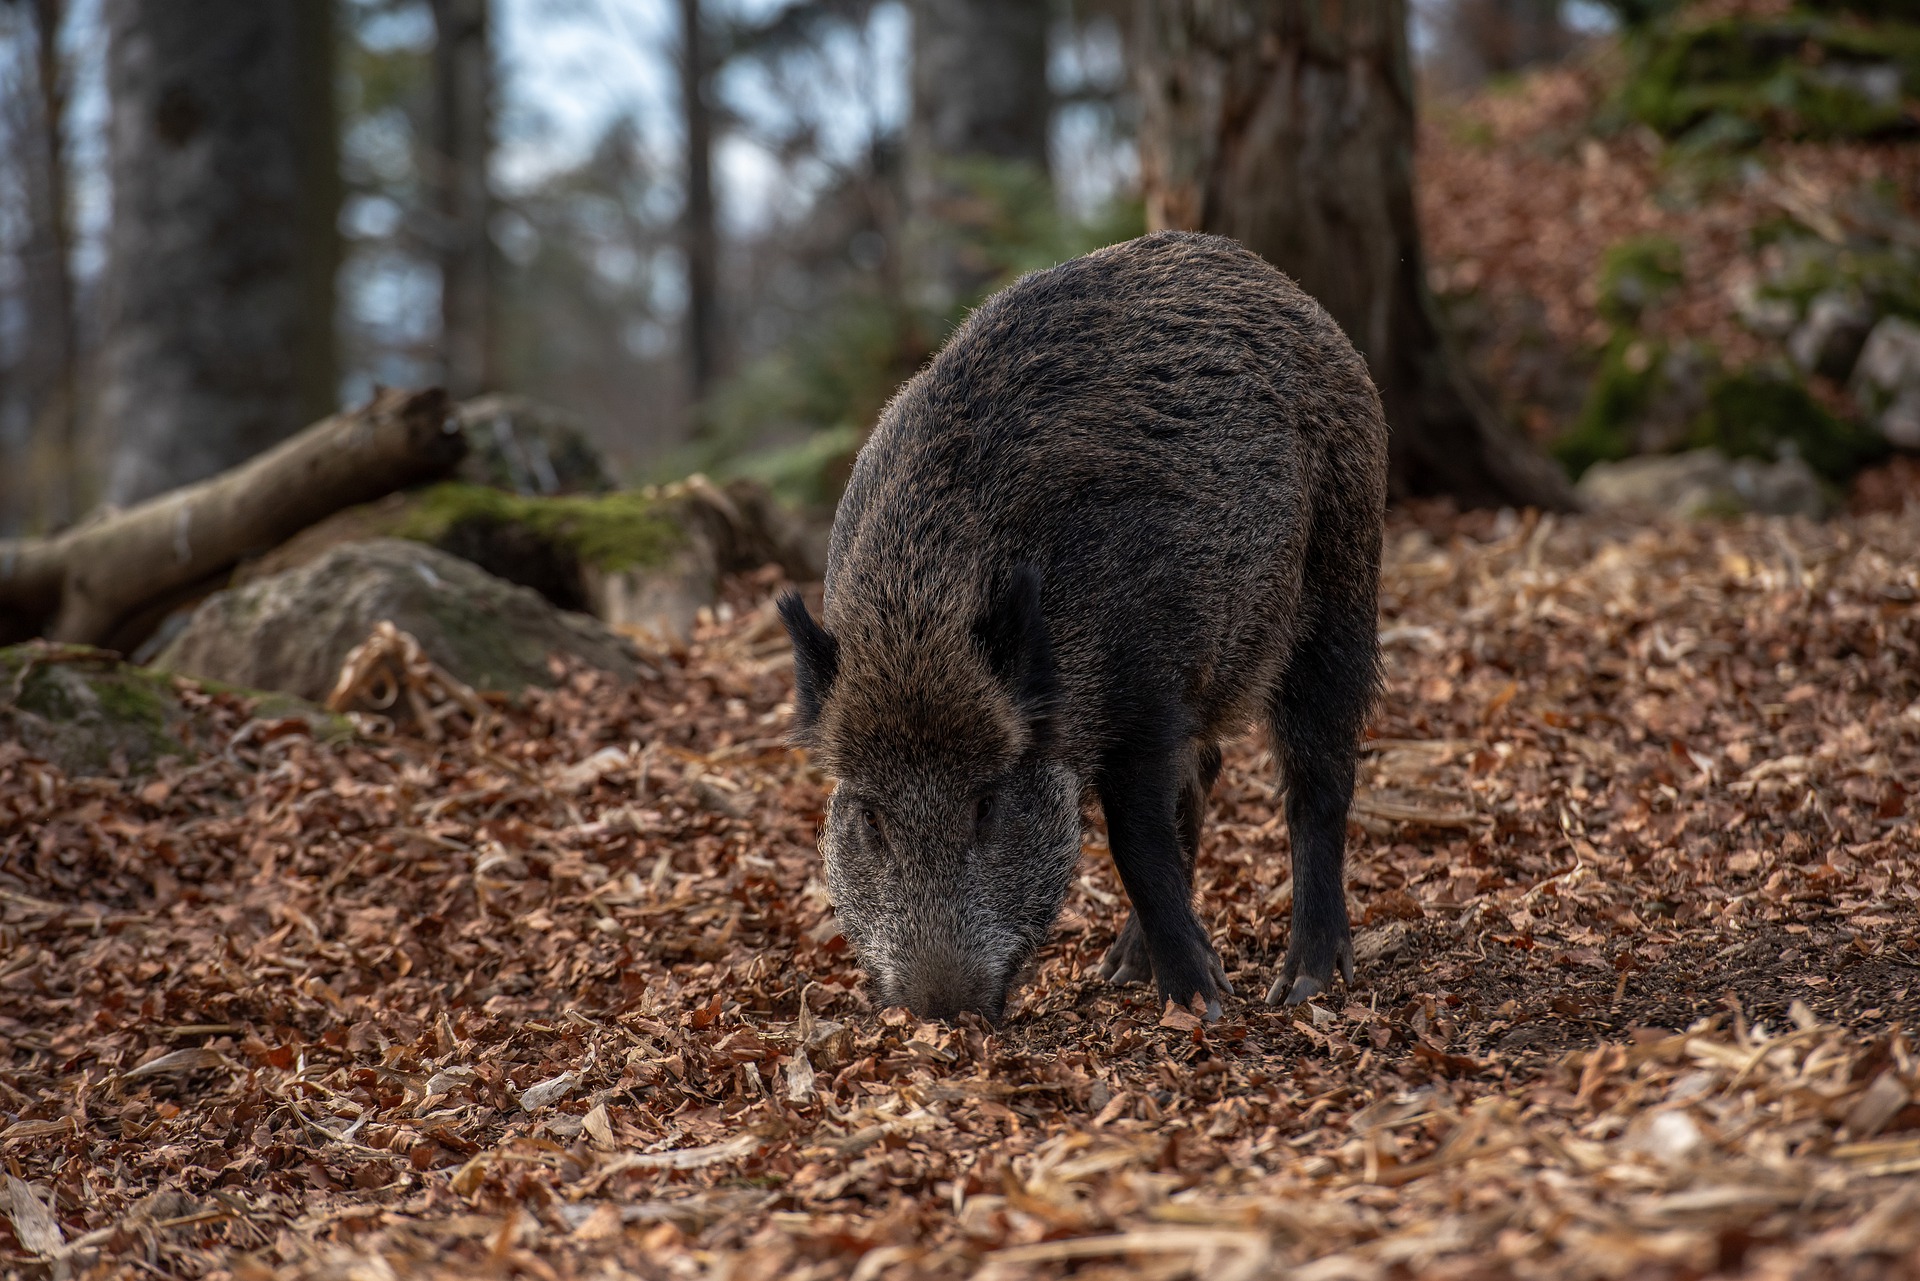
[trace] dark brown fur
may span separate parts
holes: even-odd
[[[885,1000],[941,1016],[973,1008],[997,1017],[1018,971],[1050,931],[1078,860],[1080,795],[1098,794],[1135,914],[1105,963],[1108,978],[1155,978],[1164,996],[1181,1002],[1231,991],[1191,903],[1192,866],[1221,739],[1265,718],[1286,772],[1296,882],[1293,940],[1274,995],[1303,1000],[1352,966],[1343,888],[1344,833],[1358,736],[1377,681],[1376,597],[1386,455],[1386,425],[1363,363],[1330,316],[1275,269],[1224,238],[1161,232],[1028,276],[986,302],[891,403],[858,460],[832,530],[822,630],[794,597],[782,604],[796,645],[797,734],[838,782],[822,843],[837,911]]]

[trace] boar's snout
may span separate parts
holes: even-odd
[[[919,1018],[953,1023],[964,1012],[976,1013],[997,1024],[1003,1016],[1012,976],[987,975],[947,969],[927,969],[906,977],[897,986],[897,992],[883,992],[888,1004],[903,1004]]]

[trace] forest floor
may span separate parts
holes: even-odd
[[[415,735],[326,744],[227,695],[198,695],[205,752],[150,778],[71,778],[0,744],[0,1272],[59,1276],[723,1275],[728,1277],[1095,1276],[1208,1277],[1911,1275],[1920,1270],[1920,1062],[1910,1033],[1920,984],[1920,507],[1899,516],[1667,525],[1402,512],[1390,528],[1382,624],[1390,665],[1351,832],[1358,985],[1301,1010],[1258,1003],[1284,947],[1290,884],[1270,762],[1257,740],[1232,750],[1203,848],[1200,899],[1241,996],[1212,1026],[1094,977],[1124,906],[1095,822],[1062,927],[1002,1027],[943,1027],[869,1007],[816,875],[823,779],[783,743],[790,668],[765,577],[734,583],[718,621],[627,689],[581,672],[435,744]]]
[[[1627,71],[1618,47],[1599,46],[1588,55],[1463,97],[1426,103],[1420,128],[1418,201],[1430,283],[1477,374],[1509,415],[1544,441],[1565,432],[1581,414],[1608,343],[1626,320],[1604,298],[1609,257],[1632,243],[1670,245],[1674,278],[1638,304],[1630,328],[1659,345],[1688,348],[1734,371],[1786,360],[1785,334],[1759,334],[1742,319],[1742,291],[1806,274],[1809,244],[1867,255],[1911,243],[1920,219],[1920,145],[1907,135],[1875,140],[1765,141],[1747,150],[1692,149],[1664,142],[1646,128],[1601,125]],[[1846,417],[1857,412],[1844,386],[1815,374],[1806,385],[1823,404]]]

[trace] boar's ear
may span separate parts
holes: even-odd
[[[795,726],[801,736],[812,734],[837,673],[839,652],[838,642],[813,619],[800,593],[790,589],[780,597],[778,608],[792,643],[795,657]]]
[[[1038,571],[1029,565],[1019,565],[973,630],[993,671],[1007,685],[1028,719],[1036,744],[1044,742],[1048,731],[1052,704],[1056,690],[1056,674],[1041,603],[1041,581]]]

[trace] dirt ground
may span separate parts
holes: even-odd
[[[1381,624],[1390,666],[1350,832],[1358,983],[1302,1010],[1259,1003],[1285,945],[1290,886],[1272,764],[1257,739],[1231,750],[1203,847],[1200,900],[1240,994],[1212,1026],[1094,975],[1125,907],[1096,823],[1058,936],[1002,1026],[934,1026],[870,1007],[821,887],[813,844],[825,783],[784,741],[791,671],[767,576],[736,582],[713,624],[628,689],[585,673],[481,717],[451,709],[438,744],[410,726],[330,746],[227,695],[196,694],[201,755],[150,777],[72,778],[0,744],[0,1269],[18,1276],[406,1277],[428,1275],[826,1277],[1350,1277],[1883,1276],[1920,1275],[1920,1068],[1904,1026],[1920,1007],[1920,508],[1902,516],[1637,526],[1585,518],[1400,513],[1390,530]]]

